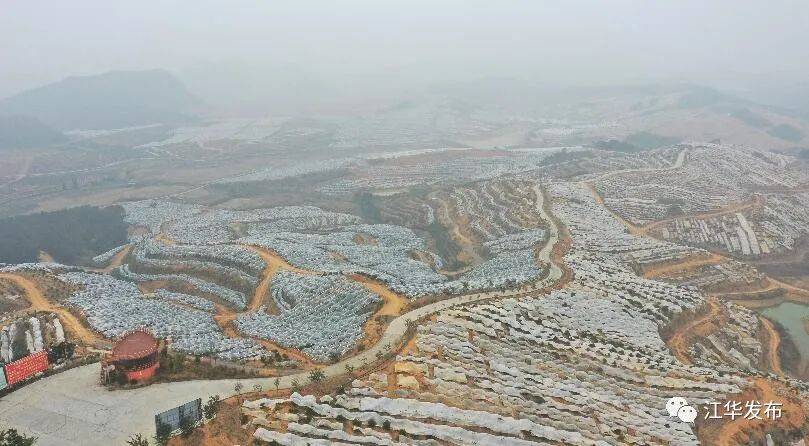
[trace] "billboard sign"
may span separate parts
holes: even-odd
[[[47,369],[49,365],[47,352],[41,351],[4,365],[7,384],[11,386]]]
[[[195,424],[202,420],[201,397],[182,405],[155,415],[155,423],[156,431],[160,432],[160,424],[165,425],[173,432],[180,429],[183,418],[188,418]]]

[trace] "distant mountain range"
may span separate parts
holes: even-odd
[[[158,123],[183,123],[195,120],[195,111],[201,104],[198,98],[191,94],[181,82],[165,70],[144,71],[115,71],[93,76],[69,77],[61,81],[23,92],[0,101],[0,115],[11,116],[26,116],[40,121],[46,125],[62,131],[77,129],[111,129]]]

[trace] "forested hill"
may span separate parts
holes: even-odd
[[[0,116],[0,151],[7,149],[19,149],[44,147],[65,141],[66,137],[62,133],[34,118],[26,116]]]
[[[123,209],[119,206],[102,207],[83,206],[59,211],[12,217],[0,221],[0,262],[5,263],[37,262],[40,250],[52,255],[56,261],[68,264],[79,263],[124,243],[127,238],[127,226],[123,220]]]
[[[118,71],[92,76],[74,76],[52,84],[26,91],[0,101],[0,114],[32,116],[47,124],[60,130],[87,129],[113,129],[157,123],[178,123],[193,120],[193,114],[200,101],[188,91],[182,83],[168,72],[161,70],[143,71]]]

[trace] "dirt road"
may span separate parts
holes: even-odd
[[[709,304],[709,311],[706,315],[697,318],[676,330],[674,334],[669,339],[667,343],[673,354],[682,362],[686,364],[692,364],[688,349],[694,336],[699,336],[710,330],[710,324],[717,322],[718,324],[720,318],[721,306],[717,300],[709,298],[706,302]]]
[[[767,358],[771,371],[776,374],[783,377],[784,373],[782,369],[779,354],[780,336],[771,321],[763,317],[760,317],[761,324],[767,335],[768,344],[767,345]]]
[[[111,273],[114,269],[118,267],[122,264],[125,257],[130,253],[133,248],[133,245],[128,245],[119,252],[114,255],[110,262],[106,267],[102,268],[88,268],[89,271],[105,274]]]
[[[674,221],[686,218],[705,219],[717,217],[725,215],[734,214],[756,208],[761,208],[765,203],[763,196],[756,194],[751,200],[737,203],[733,203],[729,205],[712,211],[684,216],[673,217],[655,221],[641,227],[644,233],[648,233],[653,230]]]
[[[645,234],[643,228],[625,219],[619,214],[614,211],[604,203],[604,200],[595,187],[594,183],[588,182],[583,183],[589,188],[596,202],[604,207],[614,218],[622,223],[627,229],[630,234],[640,236],[644,236]]]
[[[644,277],[651,278],[665,277],[692,269],[708,265],[714,265],[722,263],[726,260],[715,254],[708,254],[710,255],[690,256],[685,258],[671,263],[657,264],[651,266],[645,269],[644,273]]]

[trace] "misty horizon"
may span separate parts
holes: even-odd
[[[224,8],[212,3],[195,4],[193,8],[160,4],[116,5],[87,1],[44,8],[34,4],[12,4],[0,12],[0,33],[6,68],[0,75],[0,97],[6,97],[72,76],[95,75],[111,71],[169,70],[206,103],[232,110],[276,110],[315,103],[348,102],[394,98],[438,84],[473,82],[485,79],[510,79],[554,87],[689,83],[708,85],[735,91],[759,90],[776,83],[800,83],[809,73],[809,48],[803,43],[809,40],[809,5],[790,2],[762,3],[715,2],[708,5],[693,1],[662,4],[626,1],[603,3],[590,1],[561,5],[548,2],[499,4],[480,2],[444,2],[438,5],[423,2],[391,5],[360,1],[346,3],[306,2]]]

